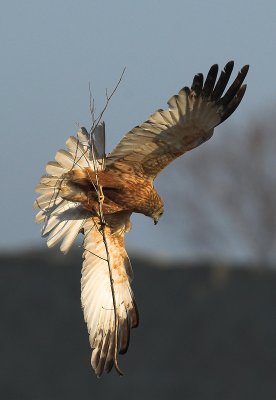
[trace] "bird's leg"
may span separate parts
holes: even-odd
[[[102,186],[100,185],[99,184],[98,191],[98,200],[99,204],[103,204],[104,200],[104,195],[102,190]]]
[[[101,185],[98,185],[98,201],[100,209],[100,221],[99,226],[100,224],[100,229],[103,233],[103,231],[106,225],[106,223],[103,217],[102,208],[104,201],[104,196],[103,192],[102,187]]]

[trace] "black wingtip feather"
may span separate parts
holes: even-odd
[[[212,65],[207,75],[202,92],[202,96],[208,98],[213,90],[217,77],[218,72],[219,68],[218,64],[213,64],[215,65]]]
[[[202,73],[198,73],[198,74],[194,76],[193,82],[191,87],[192,91],[194,91],[198,97],[202,91],[203,83],[203,75]]]
[[[134,312],[130,313],[131,328],[137,328],[139,324],[139,318],[140,320],[139,313],[137,305],[135,298],[133,298],[133,311]]]
[[[245,65],[240,71],[232,84],[228,89],[224,96],[220,99],[219,104],[225,105],[230,103],[235,96],[238,92],[241,87],[244,80],[246,76],[249,69],[249,65]]]
[[[206,100],[213,102],[219,107],[218,111],[221,117],[220,123],[227,119],[235,110],[240,103],[244,95],[246,89],[246,85],[242,85],[249,69],[249,65],[244,65],[239,72],[237,76],[224,95],[223,94],[228,84],[234,67],[234,61],[232,60],[225,65],[217,81],[217,77],[219,69],[218,64],[212,65],[207,75],[205,82],[203,80],[203,75],[199,74],[195,75],[191,88],[192,91]],[[180,91],[189,94],[189,89],[185,87]]]
[[[213,101],[215,101],[219,99],[223,93],[227,85],[234,67],[234,61],[229,61],[225,66],[223,71],[222,71],[218,80],[212,93],[211,97]]]
[[[239,105],[245,93],[247,86],[246,84],[245,84],[241,86],[238,92],[232,100],[224,110],[220,123],[221,123],[227,119],[236,109]]]
[[[108,360],[105,365],[105,371],[103,372],[108,373],[112,370],[114,364],[114,360],[112,359],[110,360]]]
[[[229,69],[227,68],[231,69],[231,73],[232,71],[234,66],[234,62],[235,61],[231,60],[228,62],[227,63],[224,68],[224,70]]]
[[[121,326],[120,326],[119,345],[119,354],[125,354],[127,351],[129,346],[130,336],[130,325],[128,320],[124,320]]]

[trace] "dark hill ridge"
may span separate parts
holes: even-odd
[[[132,331],[130,347],[127,354],[118,359],[125,374],[121,379],[114,372],[98,381],[90,367],[90,352],[87,333],[80,306],[80,277],[81,257],[78,251],[71,253],[65,257],[49,250],[0,256],[1,314],[0,344],[1,348],[0,389],[0,399],[10,400],[111,399],[158,399],[181,398],[191,400],[261,400],[276,400],[276,270],[231,268],[206,266],[188,266],[184,268],[160,268],[152,261],[138,259],[133,261],[135,275],[134,288],[140,313],[140,327]]]

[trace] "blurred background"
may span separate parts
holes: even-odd
[[[2,141],[1,162],[0,298],[2,324],[0,346],[1,351],[0,385],[1,397],[8,399],[49,399],[100,398],[111,395],[115,398],[166,398],[172,395],[195,399],[275,399],[276,338],[276,246],[276,214],[275,61],[276,8],[273,1],[167,1],[161,0],[139,1],[20,1],[2,1],[0,21],[1,64],[0,87]],[[40,235],[40,227],[35,224],[32,204],[35,198],[34,188],[43,172],[45,165],[65,143],[68,136],[75,134],[79,126],[90,127],[89,84],[99,113],[105,104],[105,89],[111,92],[125,66],[126,73],[105,114],[108,152],[112,149],[124,133],[147,119],[157,108],[166,108],[166,101],[182,87],[191,84],[194,74],[200,72],[206,74],[212,64],[218,63],[222,69],[230,59],[235,60],[234,76],[244,64],[250,64],[247,92],[240,106],[225,123],[217,128],[212,139],[173,163],[156,179],[156,187],[165,201],[165,213],[157,226],[149,219],[139,215],[132,217],[133,228],[126,238],[127,248],[132,258],[135,275],[134,288],[140,312],[141,324],[132,334],[130,349],[120,362],[126,376],[120,379],[114,373],[98,381],[94,376],[89,365],[90,351],[80,305],[80,287],[81,250],[77,247],[66,258],[54,250],[48,250]]]

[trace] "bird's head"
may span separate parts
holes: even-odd
[[[162,216],[164,212],[164,208],[163,206],[155,212],[152,216],[155,226],[157,224],[161,216]]]
[[[147,209],[145,213],[143,210],[144,215],[146,215],[153,219],[155,225],[157,224],[161,216],[163,215],[164,211],[164,204],[161,198],[154,188],[153,188],[150,194],[147,199],[146,205]]]

